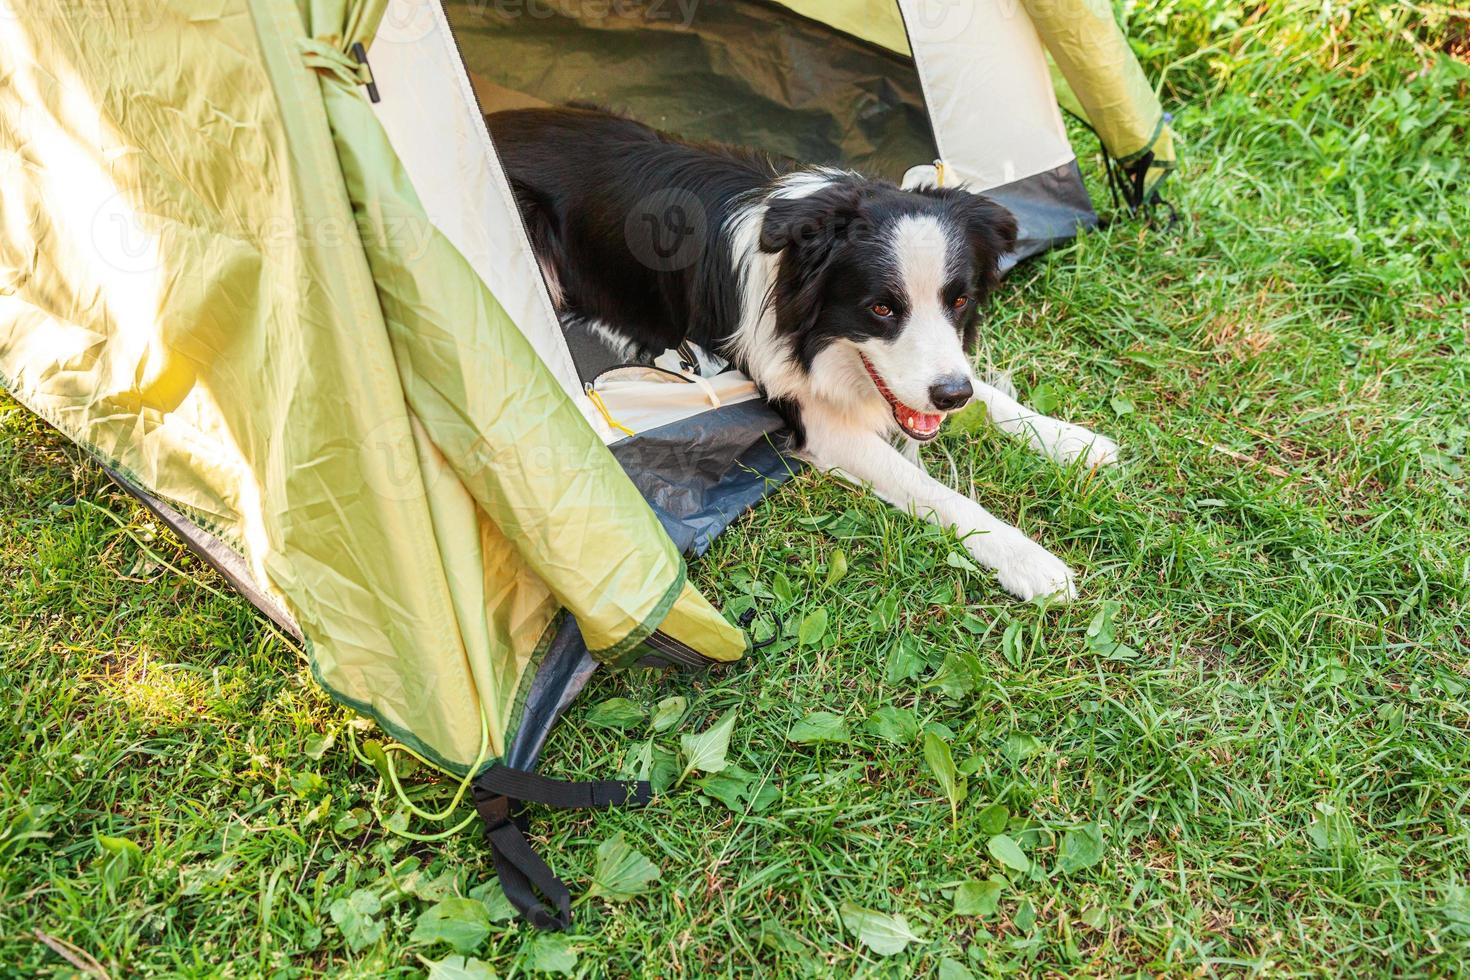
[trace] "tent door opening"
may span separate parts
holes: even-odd
[[[612,347],[580,327],[559,325],[479,114],[514,108],[582,101],[606,106],[685,137],[755,146],[791,159],[848,167],[897,180],[912,165],[934,160],[935,146],[914,61],[762,0],[681,6],[669,0],[616,4],[574,2],[525,7],[450,0],[442,5],[404,5],[413,18],[399,21],[391,4],[371,50],[372,65],[383,99],[373,106],[434,224],[465,253],[608,443],[757,397],[749,380],[737,372],[716,373],[707,386],[604,377],[621,360]]]

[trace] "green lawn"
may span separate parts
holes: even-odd
[[[692,575],[719,602],[780,610],[788,637],[739,666],[698,679],[641,670],[598,678],[550,743],[546,771],[568,777],[612,777],[649,757],[662,775],[684,736],[737,709],[730,758],[753,779],[735,811],[688,780],[640,812],[538,814],[544,852],[579,894],[588,888],[599,843],[621,833],[663,876],[629,903],[583,902],[570,935],[545,939],[497,916],[472,952],[502,977],[562,966],[588,975],[837,974],[1457,974],[1470,957],[1470,524],[1464,472],[1470,429],[1470,19],[1432,4],[1167,0],[1132,11],[1130,31],[1176,118],[1185,169],[1167,189],[1182,218],[1172,233],[1125,221],[1018,269],[997,297],[986,342],[991,362],[1012,371],[1021,394],[1120,440],[1128,463],[1109,473],[1064,472],[980,428],[957,427],[927,452],[930,467],[1039,538],[1082,573],[1082,599],[1052,611],[1010,601],[988,575],[966,569],[957,544],[828,479],[805,475],[727,533]],[[452,950],[414,933],[421,913],[492,878],[487,850],[473,827],[443,843],[405,842],[365,811],[378,780],[348,749],[350,716],[313,685],[303,659],[76,451],[7,399],[0,401],[0,974],[188,975],[419,975]],[[686,696],[688,714],[651,738],[646,720],[623,733],[582,723],[601,701],[622,697],[648,707]],[[925,752],[946,742],[967,790],[953,813]],[[846,740],[799,745],[803,724],[814,711],[842,717]],[[446,803],[454,788],[421,771],[411,781],[425,806]],[[1101,172],[1094,142],[1078,135],[1085,170]]]

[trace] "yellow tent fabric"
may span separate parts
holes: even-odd
[[[1173,136],[1159,101],[1114,18],[1110,4],[1091,0],[1022,0],[1050,56],[1055,84],[1062,105],[1092,125],[1108,154],[1127,165],[1151,151],[1153,156],[1142,192],[1145,198],[1176,164]]]
[[[484,718],[496,756],[514,733],[524,689],[565,607],[574,613],[595,656],[620,661],[666,619],[675,636],[716,660],[740,657],[745,638],[685,582],[683,564],[647,506],[489,293],[426,218],[365,102],[350,44],[370,36],[383,2],[336,0],[120,0],[104,5],[24,5],[0,24],[0,384],[64,433],[234,547],[300,626],[323,686],[447,769],[462,773],[477,757]]]
[[[874,44],[905,55],[911,54],[903,16],[897,0],[778,0],[782,5],[810,19],[824,23],[833,28]]]

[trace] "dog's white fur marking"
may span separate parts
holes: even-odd
[[[1118,461],[1119,448],[1113,441],[1079,426],[1036,413],[996,387],[982,383],[976,385],[975,398],[985,405],[991,422],[1004,433],[1024,439],[1033,449],[1063,465],[1082,459],[1088,468],[1112,464]]]
[[[803,404],[803,420],[807,430],[806,457],[821,470],[834,471],[871,488],[881,498],[902,510],[956,532],[975,561],[997,572],[1001,585],[1014,595],[1027,600],[1044,596],[1076,597],[1075,576],[1064,563],[1016,529],[990,514],[978,503],[950,489],[908,461],[878,433],[855,424],[841,414]]]
[[[925,215],[905,217],[895,224],[889,242],[899,273],[899,287],[910,310],[903,330],[895,339],[836,343],[819,352],[808,371],[802,371],[787,340],[778,335],[769,300],[780,256],[761,252],[759,241],[768,198],[805,196],[831,184],[834,174],[808,171],[787,176],[776,190],[739,210],[727,228],[742,296],[742,321],[731,343],[733,360],[743,363],[768,396],[798,403],[807,438],[802,454],[812,465],[870,487],[878,496],[899,509],[956,532],[975,561],[997,573],[1001,586],[1024,600],[1049,596],[1071,599],[1076,595],[1075,576],[1065,563],[973,501],[925,473],[914,441],[903,437],[901,450],[888,441],[897,431],[890,406],[874,386],[858,354],[861,349],[898,398],[912,407],[932,409],[928,388],[946,374],[968,377],[999,429],[1026,438],[1032,446],[1063,464],[1082,457],[1090,467],[1116,461],[1118,449],[1112,442],[1078,427],[1031,412],[999,389],[979,382],[944,306],[944,289],[954,246],[940,221]]]
[[[895,445],[903,459],[912,465],[927,472],[920,454],[920,442],[905,436],[899,436]]]
[[[727,228],[736,279],[740,283],[741,305],[741,322],[729,344],[730,359],[736,363],[743,363],[769,398],[799,399],[800,393],[808,388],[810,381],[801,371],[788,340],[777,335],[774,313],[771,308],[771,293],[780,260],[779,254],[763,252],[760,248],[760,237],[769,199],[800,199],[828,187],[843,174],[839,171],[820,168],[790,173],[779,179],[774,189],[738,209]]]
[[[554,309],[559,312],[565,308],[565,296],[558,272],[553,263],[547,258],[543,256],[537,256],[537,262]]]
[[[898,270],[898,289],[907,307],[902,330],[890,339],[867,342],[858,345],[895,397],[912,408],[927,411],[939,411],[930,400],[930,388],[942,379],[961,377],[973,381],[973,373],[961,339],[947,310],[943,292],[960,245],[940,221],[929,215],[907,215],[894,222],[887,244]]]
[[[867,379],[854,355],[840,361],[842,348],[834,346],[818,357],[812,372],[813,380],[845,377],[846,381],[812,388],[814,397],[800,401],[808,441],[802,454],[818,469],[835,472],[870,488],[881,498],[905,512],[955,531],[974,560],[996,572],[1003,587],[1024,601],[1047,596],[1069,599],[1076,597],[1075,575],[1063,562],[1015,528],[998,519],[976,503],[926,474],[918,457],[918,443],[904,437],[902,448],[895,448],[883,435],[893,427],[887,405],[868,384],[875,397],[854,399],[852,392],[863,392],[860,382]],[[1117,462],[1118,448],[1114,443],[1083,428],[1035,413],[991,386],[976,383],[976,397],[985,403],[992,419],[1003,432],[1023,437],[1035,448],[1062,464],[1084,459],[1089,468]],[[835,388],[845,394],[840,400],[820,396]]]

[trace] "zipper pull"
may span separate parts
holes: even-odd
[[[592,402],[609,426],[629,436],[635,436],[636,432],[614,419],[602,398],[590,382],[584,382],[584,390],[588,398]]]

